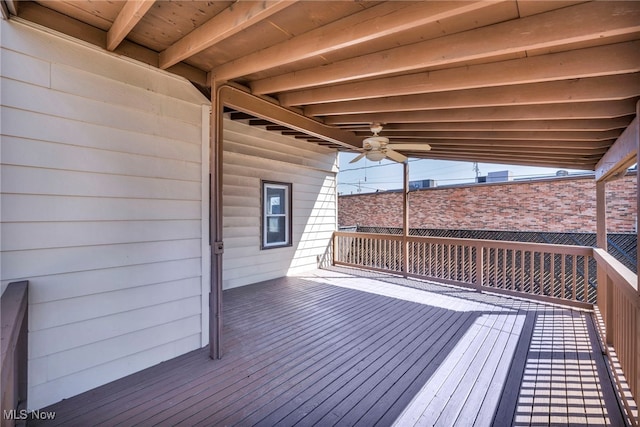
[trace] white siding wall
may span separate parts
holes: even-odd
[[[207,336],[203,326],[208,318],[203,289],[207,289],[207,258],[201,235],[207,235],[206,203],[201,202],[209,190],[202,177],[208,175],[203,144],[208,128],[202,105],[209,103],[188,82],[155,69],[19,23],[1,20],[1,30],[1,200],[1,282],[3,291],[11,280],[30,279],[29,312],[29,408],[39,408],[202,346]]]
[[[223,285],[224,289],[240,286],[315,268],[317,264],[317,257],[324,255],[333,232],[336,228],[336,204],[335,179],[337,155],[335,151],[276,133],[225,119],[224,126],[224,189],[224,234],[225,250],[223,258]],[[260,207],[261,180],[293,183],[293,245],[289,247],[261,250],[260,233],[261,212]]]

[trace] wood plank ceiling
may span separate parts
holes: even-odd
[[[372,121],[384,123],[383,135],[395,143],[430,144],[431,152],[403,152],[412,157],[534,165],[591,170],[633,119],[640,94],[640,1],[307,1],[90,1],[20,2],[3,0],[6,12],[184,76],[206,91],[211,75],[218,82],[229,82],[307,116],[366,138]],[[306,139],[305,135],[236,112],[231,116]],[[308,138],[341,149],[352,148],[348,143],[342,146]]]

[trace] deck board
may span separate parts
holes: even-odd
[[[205,349],[194,351],[46,408],[57,413],[57,418],[42,425],[184,425],[329,426],[418,425],[469,426],[550,424],[575,425],[615,425],[621,419],[589,314],[523,300],[470,291],[443,285],[345,269],[319,271],[225,291],[223,298],[223,360],[212,361]]]
[[[358,355],[359,359],[344,362],[328,376],[314,379],[315,387],[302,390],[291,390],[288,394],[295,399],[270,414],[261,420],[257,425],[274,425],[279,422],[285,424],[296,422],[309,414],[308,422],[314,412],[324,414],[323,407],[332,407],[331,400],[340,402],[343,397],[358,387],[365,381],[374,379],[380,367],[385,365],[388,370],[393,359],[392,354],[386,351],[386,346],[398,346],[404,341],[408,343],[417,343],[417,339],[422,335],[427,336],[437,332],[439,328],[448,324],[445,318],[435,319],[436,311],[432,310],[431,315],[422,317],[423,321],[435,320],[430,329],[422,327],[415,321],[421,318],[413,314],[389,331],[386,336],[387,340],[375,342],[371,348],[361,349]],[[329,398],[322,401],[317,397],[326,389],[330,392]],[[406,322],[415,325],[401,334]]]

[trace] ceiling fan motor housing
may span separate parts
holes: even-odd
[[[366,149],[371,149],[375,150],[382,149],[389,143],[389,139],[385,137],[378,136],[375,136],[367,138],[363,141],[363,147]]]

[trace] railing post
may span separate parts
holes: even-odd
[[[609,292],[608,280],[606,271],[604,265],[599,262],[596,262],[597,285],[597,289],[596,304],[600,311],[603,321],[605,325],[605,335],[608,335],[606,331],[606,325],[609,324],[609,318],[607,317],[609,312],[608,305],[608,301],[610,297],[608,292]]]
[[[1,353],[0,364],[0,397],[2,416],[0,420],[0,425],[14,425],[13,421],[4,415],[10,411],[26,410],[27,390],[28,358],[28,281],[10,283],[0,298],[2,330],[0,334]]]
[[[614,320],[615,316],[614,311],[614,306],[613,289],[614,285],[612,280],[610,276],[605,273],[606,283],[605,281],[606,291],[605,289],[606,296],[605,301],[606,307],[604,317],[605,315],[605,336],[606,344],[610,346],[614,346],[614,332],[615,334]]]
[[[635,384],[636,395],[634,397],[636,401],[640,400],[640,342],[640,337],[637,335],[640,335],[640,312],[636,316],[636,320],[635,331],[637,332],[635,335],[635,370],[636,376],[633,380]],[[637,420],[639,424],[640,424],[640,420]]]
[[[409,258],[408,241],[406,236],[403,236],[402,247],[402,253],[403,263],[402,268],[404,278],[408,277],[409,269]]]
[[[640,100],[638,100],[636,104],[635,134],[636,138],[635,144],[636,154],[636,165],[640,160]],[[636,212],[640,212],[640,171],[636,171]],[[636,253],[636,270],[637,274],[640,274],[640,246],[638,246]],[[637,237],[640,237],[640,229],[636,226],[636,233]],[[640,286],[637,287],[638,295],[640,295]],[[640,373],[638,374],[640,377]],[[636,222],[637,225],[637,219]]]
[[[409,171],[408,160],[403,163],[403,212],[403,229],[402,252],[402,258],[403,260],[402,269],[404,277],[407,277],[409,272],[409,253],[408,249],[409,221],[409,203],[408,199],[409,193]]]
[[[332,234],[332,238],[331,257],[331,266],[335,266],[337,247],[337,241],[338,237],[335,232]]]
[[[482,247],[476,246],[475,260],[476,268],[474,280],[474,284],[480,287],[484,286],[484,251]]]

